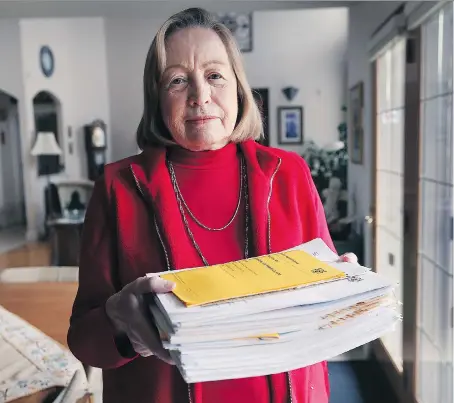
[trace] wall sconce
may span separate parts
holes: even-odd
[[[295,97],[299,90],[300,89],[290,86],[282,89],[282,91],[287,100],[292,101]]]

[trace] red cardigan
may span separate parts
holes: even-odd
[[[185,231],[181,218],[165,162],[166,148],[149,148],[140,154],[106,166],[103,177],[96,183],[87,212],[82,239],[78,292],[74,304],[68,335],[68,344],[73,354],[85,364],[103,369],[104,403],[188,403],[188,389],[175,367],[167,365],[154,357],[125,358],[119,353],[114,338],[114,330],[104,310],[105,301],[125,285],[148,272],[166,270],[164,254],[148,210],[136,187],[133,172],[150,199],[159,222],[172,267],[179,269],[200,266],[201,261]],[[306,163],[297,154],[262,146],[252,141],[239,144],[246,161],[249,187],[251,239],[253,252],[258,255],[281,251],[320,237],[334,250],[327,226],[322,206]],[[226,381],[192,385],[193,403],[285,403],[289,401],[287,394],[287,378],[284,373],[270,376],[245,379],[242,383]],[[329,403],[329,384],[326,362],[290,372],[293,389],[293,403]],[[240,388],[248,382],[255,382],[264,392],[253,402],[243,398],[247,393]]]

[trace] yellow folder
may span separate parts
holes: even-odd
[[[345,273],[319,260],[308,253],[297,250],[240,260],[223,264],[166,273],[159,276],[162,278],[174,282],[176,286],[173,292],[186,306],[196,306],[248,296],[295,288],[338,279],[345,278]]]

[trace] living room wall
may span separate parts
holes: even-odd
[[[344,8],[273,11],[253,12],[253,52],[243,53],[247,74],[252,88],[269,88],[269,119],[270,145],[277,146],[277,106],[304,106],[304,136],[306,140],[312,139],[321,145],[337,140],[338,133],[336,129],[342,118],[341,107],[345,101],[346,67],[346,54],[348,23],[348,10]],[[158,14],[152,18],[106,18],[106,35],[111,117],[112,149],[112,156],[114,160],[136,153],[135,133],[141,114],[143,102],[142,87],[143,70],[147,51],[156,32],[167,16]],[[287,86],[298,87],[299,91],[293,102],[288,102],[280,90]],[[301,153],[302,146],[281,146]]]
[[[84,18],[0,19],[0,51],[7,61],[0,64],[0,89],[9,92],[18,99],[27,218],[29,239],[36,239],[44,221],[44,179],[37,177],[36,159],[29,156],[35,133],[32,99],[40,91],[50,91],[61,104],[62,147],[65,170],[60,176],[83,177],[86,173],[82,127],[98,117],[107,123],[108,137],[108,161],[119,159],[136,153],[135,132],[142,110],[142,76],[146,53],[154,35],[167,16],[157,13],[151,18]],[[342,118],[341,107],[345,100],[346,50],[347,42],[348,10],[344,8],[274,11],[262,11],[253,13],[253,52],[244,54],[245,67],[252,87],[269,89],[269,128],[271,145],[277,147],[277,106],[304,106],[304,140],[311,139],[322,145],[337,139],[337,126]],[[49,79],[43,75],[39,63],[39,49],[44,45],[51,47],[55,58],[55,72]],[[286,86],[295,86],[300,90],[292,102],[287,101],[281,91]],[[69,153],[68,132],[72,129],[73,153]],[[285,147],[301,153],[302,145]]]
[[[86,176],[86,164],[83,137],[83,126],[98,118],[104,120],[110,129],[110,121],[104,27],[104,20],[100,18],[59,18],[57,19],[0,19],[0,51],[2,63],[0,63],[0,89],[15,97],[18,101],[26,209],[28,225],[27,238],[36,239],[44,223],[44,197],[43,190],[45,179],[37,176],[36,158],[31,157],[29,153],[35,138],[33,99],[39,91],[48,91],[61,103],[61,144],[63,152],[64,172],[55,176],[77,178]],[[51,47],[55,60],[55,71],[51,77],[45,77],[41,70],[39,56],[40,48],[44,45]],[[73,153],[69,152],[68,134],[71,130]]]
[[[47,91],[57,98],[61,106],[61,145],[63,153],[64,171],[57,176],[73,178],[86,177],[86,161],[84,148],[83,125],[91,123],[95,119],[103,119],[110,128],[104,29],[104,22],[102,18],[63,18],[61,19],[25,19],[20,21],[21,45],[21,68],[24,84],[25,118],[26,125],[23,129],[22,136],[27,144],[31,145],[34,140],[35,127],[34,123],[33,98],[40,91]],[[27,202],[32,204],[29,220],[29,229],[35,231],[42,227],[44,220],[44,201],[43,188],[46,182],[45,178],[37,178],[36,159],[28,159],[28,165],[23,168],[33,179],[31,197]],[[39,59],[40,48],[44,45],[49,46],[55,57],[55,70],[51,77],[46,77],[41,71]],[[36,233],[32,233],[28,235],[36,238]],[[72,154],[68,143],[72,143]],[[67,137],[71,131],[71,140]]]

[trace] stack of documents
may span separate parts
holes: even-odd
[[[380,337],[393,328],[399,317],[392,283],[366,268],[355,264],[339,262],[339,258],[319,238],[288,251],[214,266],[160,273],[160,277],[176,282],[176,288],[172,293],[156,295],[150,308],[165,348],[169,350],[184,379],[189,383],[259,376],[289,371],[329,359]]]

